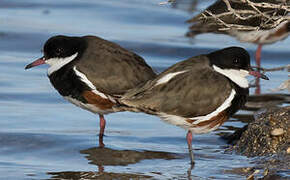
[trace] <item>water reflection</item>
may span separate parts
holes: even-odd
[[[256,111],[262,108],[267,108],[267,107],[283,105],[288,104],[290,103],[290,94],[263,94],[259,95],[252,95],[248,97],[248,100],[244,108],[242,109],[252,111]]]
[[[169,160],[181,158],[180,155],[174,153],[155,151],[145,151],[123,150],[116,150],[108,148],[104,148],[94,147],[95,148],[90,148],[85,150],[81,150],[80,153],[86,155],[85,157],[88,159],[90,164],[100,165],[105,166],[109,165],[112,166],[126,166],[130,164],[134,164],[140,162],[141,160],[156,159],[160,159]]]
[[[51,175],[53,176],[50,179],[92,179],[104,180],[113,179],[120,179],[124,180],[137,179],[147,179],[152,178],[151,176],[141,175],[142,174],[124,173],[117,173],[107,172],[109,173],[103,172],[102,173],[90,171],[88,172],[83,171],[76,172],[70,171],[66,171],[64,172],[50,172],[46,174]]]
[[[153,151],[145,151],[123,150],[117,150],[106,148],[93,147],[85,150],[81,150],[80,153],[85,155],[90,164],[97,165],[98,171],[87,171],[89,172],[81,171],[73,171],[53,172],[49,172],[46,174],[52,175],[51,179],[82,179],[80,178],[87,179],[142,179],[153,178],[150,176],[141,174],[125,173],[121,173],[105,172],[105,166],[126,166],[130,164],[135,164],[143,160],[155,159],[159,159],[170,160],[175,159],[182,158],[180,155],[173,153]]]

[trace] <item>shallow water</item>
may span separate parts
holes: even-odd
[[[154,116],[124,112],[107,115],[106,135],[104,139],[107,148],[102,150],[97,148],[98,116],[78,108],[63,100],[51,86],[46,75],[46,67],[44,66],[27,71],[24,70],[25,65],[41,56],[41,49],[44,42],[51,36],[59,34],[74,35],[83,35],[92,34],[118,43],[127,48],[136,52],[145,58],[147,62],[159,72],[179,61],[189,57],[232,45],[245,47],[253,56],[256,46],[249,44],[241,44],[233,38],[221,35],[209,34],[198,36],[194,40],[183,37],[189,26],[184,22],[192,15],[178,5],[177,9],[168,5],[160,6],[158,0],[124,0],[114,1],[68,0],[43,2],[35,0],[22,1],[18,0],[2,0],[0,4],[0,123],[0,179],[50,179],[88,178],[109,179],[113,178],[130,179],[187,179],[187,170],[189,166],[189,160],[185,138],[186,133],[183,129],[164,123]],[[245,175],[240,169],[246,167],[255,167],[255,159],[224,152],[228,146],[218,134],[232,132],[234,128],[242,127],[245,123],[236,119],[232,118],[215,132],[194,137],[193,146],[196,159],[196,164],[192,172],[191,179],[245,179]],[[263,67],[269,68],[289,64],[290,53],[288,49],[290,42],[289,38],[284,41],[263,48],[262,61]],[[285,70],[267,73],[271,81],[261,81],[262,93],[272,93],[270,90],[275,88],[288,78]],[[199,4],[198,9],[207,5],[207,1]],[[241,111],[237,114],[253,114],[248,111]],[[288,91],[281,91],[283,95]]]

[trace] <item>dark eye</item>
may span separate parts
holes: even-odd
[[[58,48],[55,50],[55,54],[58,55],[58,56],[62,54],[63,50],[62,48]]]
[[[234,64],[239,64],[240,62],[240,60],[238,59],[234,59],[234,63],[233,61]]]

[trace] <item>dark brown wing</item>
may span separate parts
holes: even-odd
[[[134,107],[143,111],[152,113],[157,112],[161,112],[174,115],[191,118],[193,117],[206,115],[212,112],[220,106],[230,94],[232,89],[231,85],[225,77],[214,71],[207,65],[208,61],[204,59],[206,57],[199,56],[199,57],[190,59],[177,64],[167,70],[152,81],[141,87],[131,90],[121,99],[121,102],[128,106]],[[182,69],[187,71],[175,76],[166,83],[158,85],[156,85],[156,82],[167,74],[180,71]]]
[[[129,51],[114,43],[96,37],[90,36],[86,36],[85,39],[90,40],[87,47],[93,49],[93,51],[89,53],[84,51],[82,62],[76,65],[77,69],[82,72],[86,72],[87,77],[94,85],[98,90],[104,93],[111,95],[121,95],[127,91],[127,90],[137,86],[138,84],[143,83],[149,80],[154,78],[156,75],[150,66],[146,64],[143,58],[134,53]]]

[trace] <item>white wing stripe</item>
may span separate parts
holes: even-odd
[[[186,70],[182,71],[181,71],[167,74],[158,80],[156,84],[154,85],[156,86],[167,82],[174,77],[179,74],[186,72]]]
[[[192,118],[189,119],[195,120],[197,120],[193,122],[194,125],[195,123],[195,125],[200,123],[206,121],[210,120],[211,118],[218,115],[218,114],[226,109],[231,106],[231,103],[235,96],[236,92],[233,88],[231,92],[231,93],[228,98],[224,101],[225,102],[214,111],[209,114],[208,114],[205,116],[200,116]]]
[[[74,72],[75,70],[76,75],[80,77],[80,80],[84,82],[86,85],[92,89],[94,93],[102,97],[103,98],[108,99],[108,97],[104,94],[97,90],[95,86],[93,85],[91,81],[89,81],[85,74],[84,74],[77,70],[75,66],[73,68]]]

